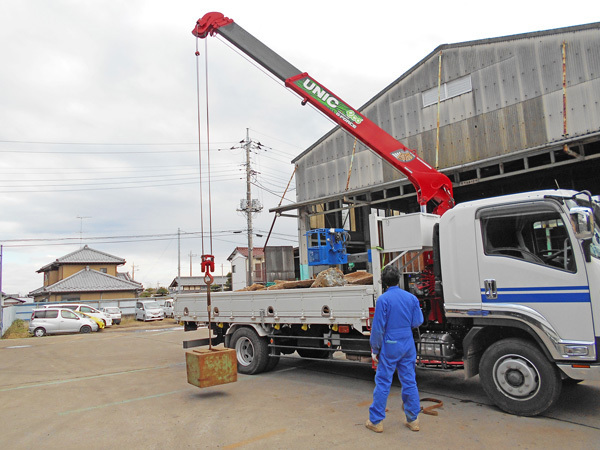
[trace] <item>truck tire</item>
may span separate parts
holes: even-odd
[[[266,372],[273,370],[278,364],[280,359],[280,351],[277,349],[273,349],[272,347],[270,355],[268,357],[268,361],[264,370]]]
[[[267,339],[259,336],[254,329],[248,328],[241,328],[234,332],[229,344],[231,348],[235,349],[238,365],[238,372],[244,374],[257,374],[264,371],[268,363],[269,358],[268,354],[269,350]]]
[[[559,371],[533,343],[520,338],[507,338],[494,343],[484,352],[479,367],[481,383],[487,395],[499,408],[508,413],[523,416],[534,416],[542,413],[551,407],[560,396],[562,385]]]

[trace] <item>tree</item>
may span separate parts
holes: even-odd
[[[167,288],[163,287],[159,287],[156,291],[154,296],[159,297],[165,296],[169,295],[169,292]]]
[[[156,291],[156,289],[152,288],[146,288],[140,295],[140,297],[153,297]]]
[[[224,286],[224,290],[227,291],[231,291],[232,289],[232,273],[230,272],[225,276],[227,277],[226,282]]]
[[[163,287],[160,287],[156,289],[154,288],[146,288],[140,295],[140,297],[157,297],[168,296],[169,292],[167,288]]]

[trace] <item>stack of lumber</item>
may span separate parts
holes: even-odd
[[[275,280],[275,284],[267,288],[263,285],[257,283],[239,290],[240,291],[275,290],[289,289],[308,288],[328,287],[350,285],[367,285],[373,283],[373,275],[367,272],[361,271],[351,273],[344,275],[338,268],[329,268],[319,273],[315,279],[301,280],[297,281]]]

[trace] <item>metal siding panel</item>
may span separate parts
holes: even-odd
[[[598,100],[600,89],[600,57],[599,30],[595,28],[569,33],[557,33],[453,47],[444,50],[442,58],[442,82],[449,82],[471,74],[472,91],[444,101],[440,105],[440,138],[439,167],[451,167],[546,144],[562,137],[562,40],[567,41],[568,107],[568,133],[572,136],[598,131],[600,127],[600,108]],[[421,93],[437,86],[438,58],[437,52],[376,99],[365,109],[364,113],[431,164],[435,164],[437,104],[423,108]],[[344,192],[353,138],[338,129],[299,161],[297,192],[299,201]],[[370,151],[357,149],[350,189],[375,185],[403,177]],[[310,167],[336,159],[340,162],[335,169],[328,165],[322,172]],[[308,174],[306,181],[299,181]]]
[[[579,135],[583,135],[600,130],[600,101],[592,96],[590,96],[590,92],[600,93],[600,78],[595,79],[575,86],[568,89],[567,99],[568,109],[568,132],[570,136]]]

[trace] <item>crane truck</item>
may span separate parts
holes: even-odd
[[[373,283],[368,285],[213,293],[208,309],[205,294],[176,294],[174,314],[188,332],[210,323],[211,342],[235,349],[240,374],[256,374],[273,369],[281,358],[296,353],[304,358],[358,361],[370,361],[369,330],[377,296],[381,294],[380,271],[387,264],[401,265],[406,255],[418,255],[426,261],[425,269],[405,280],[419,299],[426,320],[414,334],[419,369],[463,370],[466,378],[478,375],[486,394],[502,411],[523,416],[539,415],[553,406],[559,397],[563,383],[574,383],[584,380],[600,380],[600,306],[600,202],[587,191],[547,190],[522,193],[455,204],[450,180],[325,87],[281,58],[234,22],[220,13],[208,13],[198,21],[192,33],[200,39],[218,34],[263,66],[301,96],[303,104],[310,103],[407,176],[415,187],[421,212],[389,217],[369,215]],[[184,341],[184,348],[207,344],[206,338]]]

